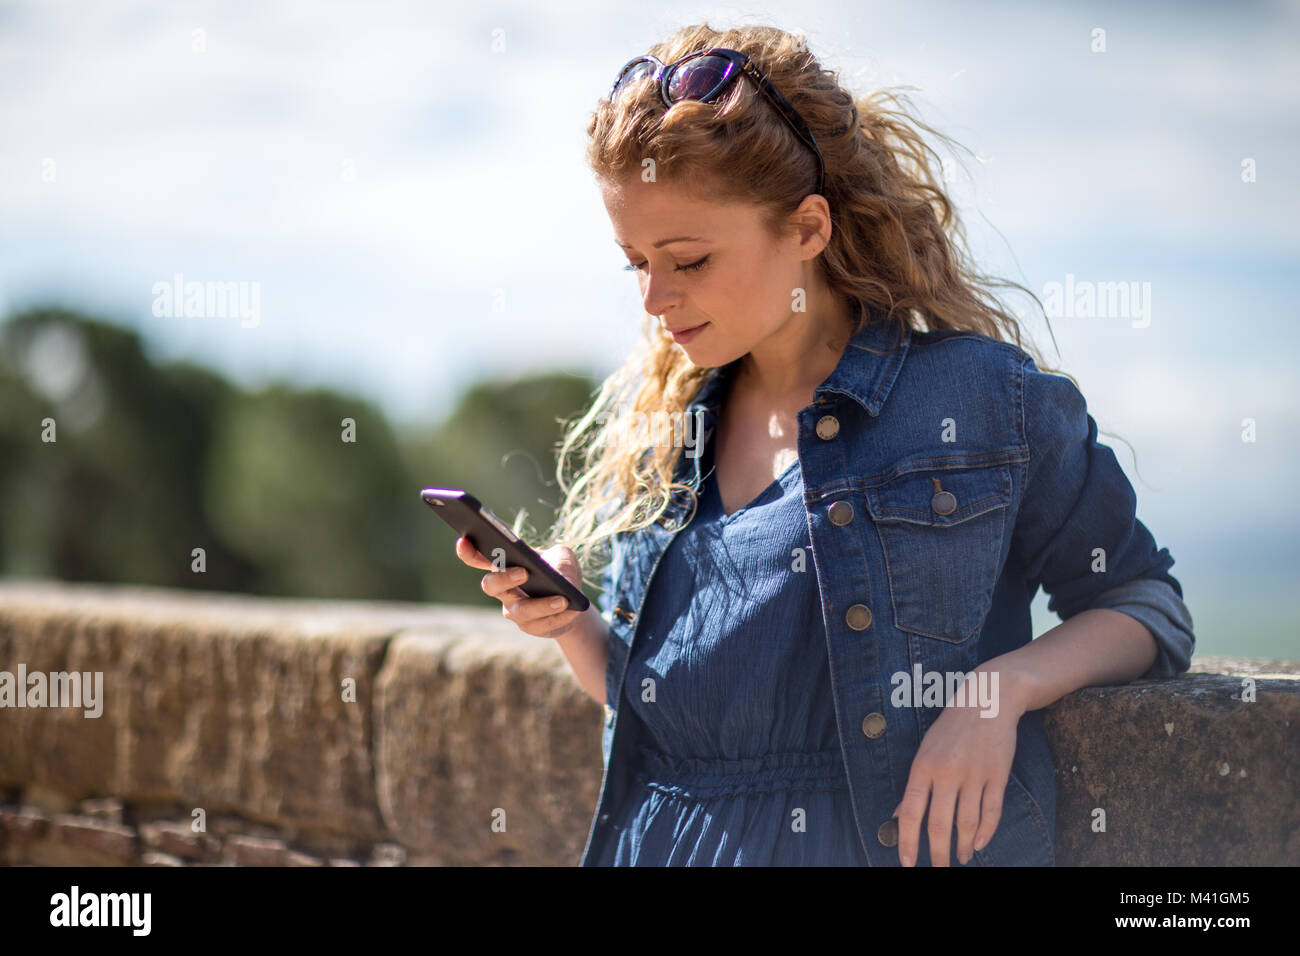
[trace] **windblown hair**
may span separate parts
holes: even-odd
[[[767,26],[747,26],[720,32],[704,24],[684,27],[648,51],[665,64],[706,47],[724,47],[744,52],[807,121],[823,154],[826,169],[825,198],[831,210],[832,237],[815,261],[829,290],[860,305],[860,322],[881,313],[901,333],[904,322],[915,331],[968,330],[1021,346],[1048,372],[1034,349],[1022,345],[1020,325],[992,293],[995,288],[1016,288],[1040,300],[1020,284],[977,273],[955,208],[942,187],[942,162],[921,137],[920,130],[949,143],[953,142],[914,118],[905,95],[885,90],[858,97],[839,86],[836,73],[822,69],[802,38]],[[754,85],[742,77],[715,102],[681,101],[666,109],[655,84],[643,79],[622,88],[614,104],[602,97],[589,122],[587,159],[596,176],[614,182],[639,173],[646,158],[654,159],[656,181],[669,180],[687,195],[757,206],[762,224],[776,239],[786,218],[817,187],[817,159]],[[547,543],[571,546],[584,569],[606,552],[611,534],[643,528],[660,518],[676,494],[696,495],[693,487],[674,480],[679,449],[674,442],[637,446],[616,436],[628,434],[627,418],[679,420],[710,369],[696,366],[662,333],[654,316],[644,315],[643,337],[625,363],[603,382],[586,414],[566,421],[556,474],[564,497]]]

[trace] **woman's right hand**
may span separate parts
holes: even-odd
[[[519,586],[527,581],[528,571],[522,567],[510,566],[501,571],[495,570],[491,562],[463,537],[458,537],[455,544],[455,555],[467,565],[487,571],[480,582],[483,593],[502,601],[503,616],[529,635],[548,638],[557,638],[569,633],[584,611],[566,610],[567,600],[560,598],[562,608],[558,611],[550,605],[555,598],[549,596],[533,598],[524,593]],[[538,553],[553,567],[580,590],[582,581],[580,567],[573,551],[567,547],[560,545]]]

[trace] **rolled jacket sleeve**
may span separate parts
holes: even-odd
[[[1157,659],[1143,677],[1173,676],[1188,669],[1194,645],[1191,616],[1183,602],[1181,585],[1169,571],[1175,561],[1166,548],[1158,548],[1152,534],[1136,516],[1136,495],[1111,449],[1097,441],[1097,426],[1079,389],[1065,376],[1041,372],[1027,355],[1023,365],[1024,426],[1030,458],[1023,496],[1012,541],[1012,558],[1021,565],[1033,594],[1040,585],[1050,597],[1048,608],[1066,620],[1085,610],[1102,607],[1126,612],[1149,628],[1158,646]]]

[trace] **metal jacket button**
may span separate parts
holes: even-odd
[[[815,428],[817,436],[824,440],[829,440],[833,439],[837,436],[839,429],[839,424],[837,418],[831,415],[825,415],[818,420]]]
[[[862,723],[862,729],[864,734],[868,737],[874,739],[881,737],[884,733],[886,728],[886,720],[884,716],[877,712],[872,712],[865,717]]]
[[[833,503],[828,510],[828,515],[832,524],[839,526],[848,525],[853,519],[853,508],[850,502],[842,500]]]
[[[939,478],[935,477],[931,479],[934,484],[934,492],[931,502],[932,511],[940,515],[948,515],[954,512],[957,506],[957,500],[951,492],[942,489]]]
[[[877,836],[879,841],[883,846],[890,847],[896,846],[898,842],[898,825],[896,819],[891,818],[880,825],[877,832]]]
[[[847,625],[854,630],[863,630],[870,626],[872,621],[872,615],[870,609],[862,604],[854,604],[847,609],[845,617]]]

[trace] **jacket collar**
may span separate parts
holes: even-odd
[[[903,323],[887,323],[882,312],[872,309],[869,320],[850,340],[833,372],[815,389],[814,396],[817,402],[827,401],[827,393],[840,393],[856,401],[874,418],[878,415],[896,380],[910,346],[911,330]],[[727,386],[738,369],[740,358],[716,368],[705,379],[696,396],[687,407],[686,414],[692,416],[705,409],[715,417]]]
[[[848,342],[835,369],[813,392],[817,403],[829,401],[828,393],[842,394],[858,402],[872,418],[878,415],[896,380],[910,345],[911,331],[904,323],[889,324],[881,311],[872,310],[870,319]],[[685,412],[687,418],[695,420],[696,454],[678,458],[676,480],[689,481],[695,489],[701,488],[701,450],[713,433],[726,387],[738,370],[740,358],[714,369],[706,377]],[[675,528],[678,514],[683,513],[687,505],[683,499],[676,498],[674,515],[665,515],[660,522]]]

